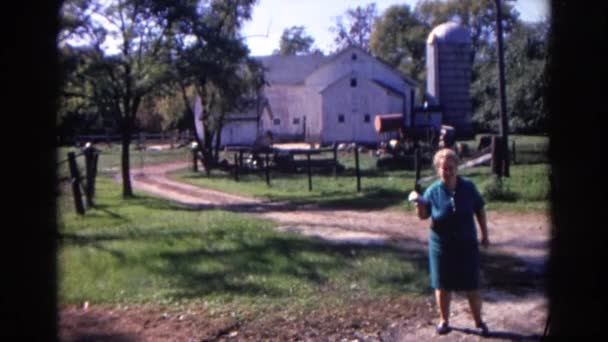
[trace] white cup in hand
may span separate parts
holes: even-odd
[[[425,201],[421,195],[417,192],[415,191],[411,191],[408,197],[408,201],[413,202],[425,202]]]

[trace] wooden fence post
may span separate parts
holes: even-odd
[[[360,192],[361,190],[360,174],[359,159],[359,152],[358,145],[359,144],[355,143],[355,164],[356,168],[357,188],[357,192]]]
[[[238,167],[239,167],[238,164],[237,154],[235,152],[234,157],[234,177],[235,181],[239,182]]]
[[[97,171],[98,169],[98,164],[99,154],[100,154],[99,150],[95,150],[95,153],[93,154],[92,169],[93,174],[92,177],[91,192],[91,196],[94,200],[96,190],[95,188]]]
[[[311,165],[311,161],[310,152],[308,152],[306,153],[307,157],[307,162],[308,180],[308,185],[309,191],[312,191],[312,178]]]
[[[267,186],[270,186],[269,166],[269,152],[266,152],[265,157],[265,174]]]
[[[514,140],[512,140],[512,158],[513,164],[516,164],[516,145]]]
[[[84,152],[85,159],[86,177],[85,192],[87,204],[88,208],[94,206],[93,200],[95,191],[95,184],[98,155],[98,151],[92,147],[87,147]]]
[[[193,172],[198,172],[198,161],[197,150],[196,148],[192,148],[192,154],[193,168]]]
[[[80,187],[80,177],[76,161],[76,157],[74,152],[69,152],[68,155],[69,169],[70,169],[73,194],[75,203],[75,207],[78,214],[83,215],[85,214],[85,210],[84,205],[82,199],[82,195]]]
[[[415,191],[419,193],[421,192],[421,187],[418,181],[420,179],[421,163],[420,153],[420,149],[418,146],[415,150],[415,176],[416,182],[414,188]]]
[[[334,165],[333,171],[334,175],[334,178],[337,178],[337,168],[338,164],[337,155],[337,145],[334,141],[333,147],[333,151]]]
[[[492,139],[492,155],[491,166],[493,173],[501,177],[503,176],[504,164],[504,155],[505,151],[503,151],[501,140],[501,137],[493,136]]]

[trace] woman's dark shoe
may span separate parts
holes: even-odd
[[[481,322],[477,327],[478,332],[483,336],[487,336],[489,334],[489,330],[485,322]]]
[[[448,333],[452,330],[451,329],[446,321],[441,323],[439,323],[436,327],[436,333],[440,335],[443,335]]]

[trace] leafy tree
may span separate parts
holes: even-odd
[[[433,27],[449,20],[460,22],[470,30],[473,50],[472,80],[473,120],[476,130],[496,130],[498,126],[498,87],[496,33],[496,4],[494,0],[463,0],[459,1],[423,0],[417,4],[416,13],[420,19]],[[541,95],[544,88],[543,78],[544,60],[544,36],[546,35],[541,28],[544,24],[535,29],[519,21],[519,13],[514,9],[513,0],[502,0],[502,21],[505,38],[505,66],[507,109],[511,131],[528,132],[537,132],[543,130],[545,119]],[[533,55],[528,52],[536,51]]]
[[[123,191],[123,198],[133,197],[130,174],[129,150],[139,107],[143,98],[165,82],[168,76],[164,46],[166,33],[170,23],[156,14],[156,2],[147,0],[116,0],[103,5],[93,1],[74,0],[65,2],[62,13],[66,23],[77,23],[77,25],[65,25],[61,35],[65,40],[82,38],[90,48],[86,65],[76,73],[91,91],[85,95],[93,102],[100,115],[110,118],[120,133],[122,145],[121,164]],[[108,49],[111,39],[117,43],[116,52]]]
[[[65,45],[59,49],[59,66],[61,71],[62,79],[61,92],[58,98],[59,102],[57,120],[57,129],[61,144],[71,143],[73,138],[82,132],[89,132],[94,130],[99,121],[96,108],[94,103],[91,99],[92,95],[92,84],[83,77],[83,72],[87,67],[88,60],[90,59],[91,50],[87,48],[75,48]]]
[[[384,59],[397,68],[424,83],[424,75],[426,39],[432,28],[447,21],[456,21],[470,29],[473,48],[472,82],[471,91],[474,112],[473,121],[478,130],[496,130],[498,126],[498,90],[496,32],[496,5],[494,0],[421,0],[412,12],[406,5],[389,7],[376,21],[370,40],[370,45],[374,54]],[[546,118],[542,96],[544,88],[545,41],[548,29],[547,18],[543,23],[536,25],[521,23],[511,0],[502,0],[503,23],[505,38],[505,54],[507,90],[507,108],[511,131],[520,132],[541,132],[545,130]]]
[[[336,38],[334,40],[337,50],[340,50],[351,45],[355,45],[367,51],[371,51],[369,45],[370,37],[373,27],[374,21],[377,16],[377,9],[375,3],[370,3],[364,7],[360,6],[348,9],[345,14],[346,20],[342,16],[336,17],[336,26],[331,27],[330,31],[337,34]]]
[[[221,127],[226,113],[240,106],[242,99],[257,90],[242,89],[247,85],[257,85],[256,81],[249,84],[244,76],[243,68],[258,73],[255,79],[261,78],[262,67],[248,56],[249,51],[238,33],[243,21],[249,19],[255,0],[214,0],[210,1],[185,1],[172,15],[175,25],[170,34],[172,38],[171,46],[173,67],[177,86],[181,91],[188,117],[194,118],[193,98],[188,96],[187,91],[188,87],[193,87],[195,96],[201,99],[203,114],[203,135],[195,137],[202,152],[204,165],[207,170],[214,166],[217,160],[213,156],[213,137],[221,133]],[[192,120],[192,128],[195,133],[194,120]],[[216,142],[220,139],[216,136]]]
[[[388,8],[375,22],[370,38],[370,45],[372,53],[386,61],[399,70],[424,84],[425,69],[426,39],[430,30],[429,25],[419,19],[409,6],[405,4],[403,5],[394,5]]]
[[[158,119],[159,121],[161,131],[177,130],[181,132],[191,129],[191,118],[187,122],[184,114],[186,110],[182,97],[178,89],[169,88],[167,92],[151,96],[146,99],[148,104],[147,113],[145,112],[140,116],[145,122],[149,121],[146,114],[151,114],[152,118],[150,119]],[[188,97],[192,97],[192,90],[191,88],[187,90]]]
[[[102,32],[91,32],[91,27],[87,25],[91,15],[99,10],[100,6],[89,0],[73,0],[64,2],[60,12],[60,31],[57,39],[59,47],[59,64],[61,83],[57,120],[57,129],[62,143],[68,143],[69,139],[81,133],[94,131],[99,124],[99,118],[95,104],[92,100],[92,83],[88,81],[85,73],[96,52],[92,44],[75,46],[70,45],[77,42],[90,41],[103,38]]]
[[[448,21],[454,21],[458,22],[470,30],[473,50],[473,60],[476,61],[480,54],[484,52],[483,48],[495,40],[496,35],[495,30],[496,24],[496,4],[494,0],[420,0],[416,6],[416,12],[420,20],[428,24],[431,28]],[[520,14],[515,10],[513,4],[515,0],[501,0],[502,10],[503,30],[506,36],[511,32],[512,28],[517,22]]]
[[[293,55],[310,53],[314,40],[311,36],[306,35],[304,26],[293,26],[284,30],[281,36],[278,53],[282,55]]]
[[[546,131],[546,113],[543,98],[545,87],[545,76],[544,71],[546,59],[546,39],[548,31],[547,21],[536,24],[519,23],[513,27],[512,34],[505,40],[505,69],[507,105],[507,114],[510,130],[514,132],[525,133],[538,133]],[[499,107],[496,99],[498,94],[497,81],[496,53],[494,49],[488,53],[489,58],[488,62],[481,65],[478,79],[472,85],[473,100],[477,101],[473,120],[478,129],[496,131],[499,125]]]

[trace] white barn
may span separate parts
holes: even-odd
[[[266,78],[269,84],[264,88],[260,106],[250,113],[232,114],[227,118],[222,133],[222,145],[260,143],[271,132],[274,142],[293,141],[302,141],[326,144],[336,142],[354,142],[376,144],[384,138],[375,131],[374,120],[376,115],[390,113],[405,113],[405,122],[410,122],[414,93],[417,83],[391,66],[357,47],[349,47],[331,56],[319,54],[303,55],[277,55],[257,57],[266,69]]]
[[[267,78],[270,84],[264,91],[268,104],[265,110],[272,115],[261,115],[261,132],[271,132],[276,140],[296,140],[321,143],[348,142],[377,143],[382,137],[376,133],[373,122],[376,115],[397,112],[406,114],[410,113],[411,101],[416,85],[414,81],[358,47],[349,47],[332,56],[313,55],[305,56],[272,56],[259,58],[268,69]]]

